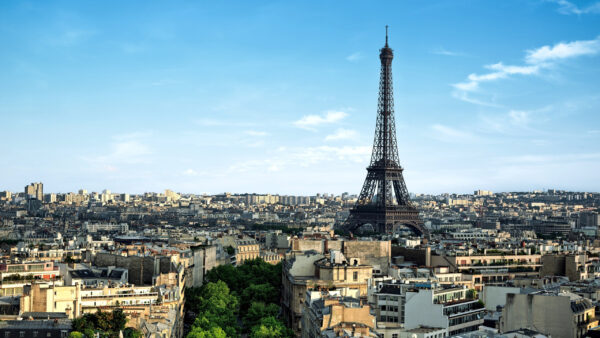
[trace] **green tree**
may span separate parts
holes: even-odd
[[[94,329],[94,324],[92,320],[93,315],[91,314],[84,314],[83,316],[73,319],[72,324],[72,330],[86,333],[85,332],[86,329]]]
[[[258,258],[251,260],[247,260],[239,266],[223,265],[213,268],[206,274],[205,279],[206,284],[199,288],[191,288],[186,290],[186,310],[196,315],[195,319],[188,337],[211,337],[218,334],[218,329],[222,329],[228,337],[235,337],[239,335],[238,312],[244,313],[242,320],[244,327],[244,332],[253,332],[256,337],[262,336],[293,337],[292,331],[286,328],[284,324],[276,319],[279,309],[282,267],[281,263],[274,265]]]
[[[285,326],[282,322],[271,316],[262,319],[260,323],[252,328],[250,335],[251,338],[269,338],[294,337],[293,331]]]
[[[279,291],[274,288],[271,284],[266,283],[262,284],[257,284],[251,285],[246,288],[242,291],[240,302],[241,311],[246,311],[249,307],[252,302],[262,302],[266,304],[273,303],[278,303],[279,299]]]
[[[275,304],[270,304],[266,305],[262,302],[252,302],[248,310],[243,318],[244,326],[249,329],[260,323],[262,319],[270,316],[275,317],[279,312],[279,307]]]
[[[142,334],[140,331],[130,327],[123,329],[123,337],[126,338],[142,338],[143,335]]]
[[[87,337],[93,337],[97,331],[102,336],[118,336],[118,332],[124,329],[127,319],[121,308],[118,308],[111,312],[107,312],[99,310],[95,313],[89,313],[77,318],[72,321],[72,328],[74,331],[81,332]]]
[[[191,330],[187,336],[187,338],[225,338],[228,336],[227,335],[223,329],[219,327],[214,327],[208,330],[205,330],[201,328],[197,327],[196,327]]]
[[[224,282],[232,291],[240,292],[240,288],[237,287],[243,283],[243,282],[239,273],[236,268],[231,265],[221,265],[212,269],[207,273],[205,277],[205,281],[215,283],[220,281]]]
[[[80,332],[76,331],[72,331],[71,333],[70,331],[69,338],[84,338],[84,334]]]
[[[193,324],[193,328],[199,328],[203,330],[208,331],[216,327],[222,328],[228,336],[233,337],[238,336],[239,327],[237,323],[237,313],[239,305],[237,297],[233,294],[231,294],[229,289],[223,281],[219,281],[215,283],[208,283],[203,286],[195,299],[190,299],[192,302],[191,308],[195,309],[198,316]]]
[[[122,309],[123,308],[117,308],[113,310],[111,318],[112,326],[111,328],[113,332],[119,332],[119,331],[124,329],[127,322],[127,319],[125,314]]]
[[[84,335],[85,333],[86,338],[95,338],[95,333],[94,329],[90,328],[88,328],[84,330]]]

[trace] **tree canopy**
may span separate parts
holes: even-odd
[[[189,289],[186,293],[186,305],[187,309],[197,315],[187,338],[211,337],[237,337],[243,331],[253,337],[293,337],[293,332],[286,327],[277,317],[280,311],[279,303],[281,284],[281,264],[274,265],[266,263],[261,259],[255,259],[246,261],[238,267],[223,265],[211,269],[205,276],[205,283],[202,287]],[[240,318],[243,325],[239,326]]]
[[[88,313],[73,320],[72,325],[73,332],[71,332],[70,337],[75,338],[87,337],[89,338],[94,337],[97,332],[100,337],[113,337],[118,336],[120,331],[123,331],[123,336],[126,338],[134,338],[141,337],[141,333],[133,328],[125,328],[127,321],[126,315],[121,308],[117,308],[110,312],[103,311],[99,309],[96,313]]]

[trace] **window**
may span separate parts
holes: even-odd
[[[398,338],[398,334],[392,334],[392,338]]]
[[[23,338],[25,337],[25,332],[24,331],[20,331],[19,334],[20,337]]]
[[[356,271],[354,272],[353,273],[353,280],[356,281],[358,280],[358,272]]]

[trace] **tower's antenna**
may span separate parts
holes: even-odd
[[[385,45],[387,48],[388,44],[388,25],[384,26],[386,27],[386,41]]]

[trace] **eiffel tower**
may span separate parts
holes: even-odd
[[[393,233],[401,226],[406,226],[418,234],[428,235],[428,230],[424,226],[418,211],[411,203],[403,176],[403,169],[400,165],[398,153],[395,128],[391,63],[393,59],[393,51],[388,45],[387,25],[385,47],[380,50],[381,70],[379,89],[378,110],[374,142],[370,164],[367,168],[367,176],[358,199],[343,227],[350,231],[364,230],[363,225],[370,224],[374,231],[381,233]]]

